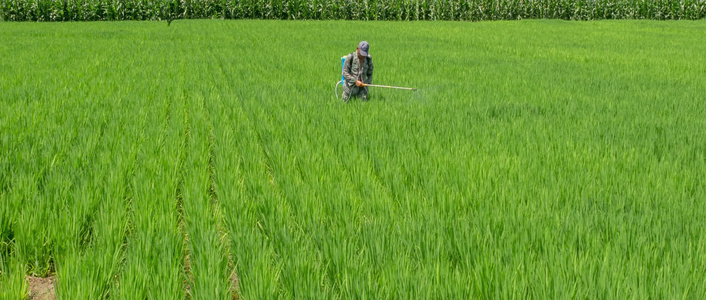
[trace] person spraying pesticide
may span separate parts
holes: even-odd
[[[342,69],[341,80],[336,83],[336,87],[335,94],[338,95],[337,88],[339,84],[343,85],[343,91],[342,98],[344,102],[348,102],[350,98],[355,96],[359,97],[364,101],[368,101],[368,87],[374,87],[409,90],[416,91],[415,88],[400,87],[380,85],[373,85],[372,82],[374,67],[372,58],[369,54],[369,45],[367,41],[361,41],[358,46],[355,52],[351,53],[346,56],[342,57]]]
[[[345,78],[343,87],[344,89],[342,97],[344,102],[348,102],[352,96],[357,96],[361,97],[363,101],[367,101],[368,97],[368,89],[364,84],[371,84],[373,75],[374,67],[372,59],[368,52],[369,50],[369,45],[367,41],[361,41],[358,46],[355,52],[351,53],[345,57],[345,61],[343,67],[343,77]]]

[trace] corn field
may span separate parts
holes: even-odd
[[[472,21],[495,20],[539,19],[589,20],[610,19],[698,20],[706,18],[706,0],[359,0],[204,0],[200,1],[186,0],[165,1],[155,0],[0,0],[0,21],[84,21],[200,19],[204,18],[235,19],[325,20],[334,19],[357,20],[449,20]]]

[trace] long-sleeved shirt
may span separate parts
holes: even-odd
[[[369,56],[364,58],[362,64],[359,59],[356,51],[350,54],[346,57],[343,69],[343,75],[345,79],[345,84],[350,87],[356,86],[355,85],[356,80],[359,80],[367,84],[372,84],[373,70],[374,68],[372,58]]]

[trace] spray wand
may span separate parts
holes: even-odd
[[[384,88],[399,89],[406,90],[417,91],[417,89],[415,88],[402,87],[392,86],[381,85],[367,84],[363,84],[364,87],[377,87]],[[339,84],[340,86],[341,82],[342,81],[338,81],[336,84],[335,89],[335,94],[338,99],[338,94],[337,89]]]
[[[364,87],[379,87],[386,88],[399,89],[416,91],[417,90],[416,88],[400,87],[393,86],[379,85],[367,84],[363,84]]]

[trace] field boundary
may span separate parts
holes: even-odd
[[[165,20],[170,23],[176,19],[266,19],[289,20],[377,20],[396,21],[437,20],[470,21],[535,19],[593,20],[610,19],[698,20],[706,18],[706,0],[649,1],[629,0],[610,1],[606,0],[577,0],[569,1],[547,0],[446,0],[391,0],[369,1],[327,0],[322,1],[308,0],[273,0],[257,1],[253,0],[199,1],[176,0],[172,1],[156,1],[149,5],[139,0],[112,1],[108,0],[90,0],[84,1],[72,0],[56,1],[30,0],[22,1],[0,0],[0,21],[107,21],[130,20]]]

